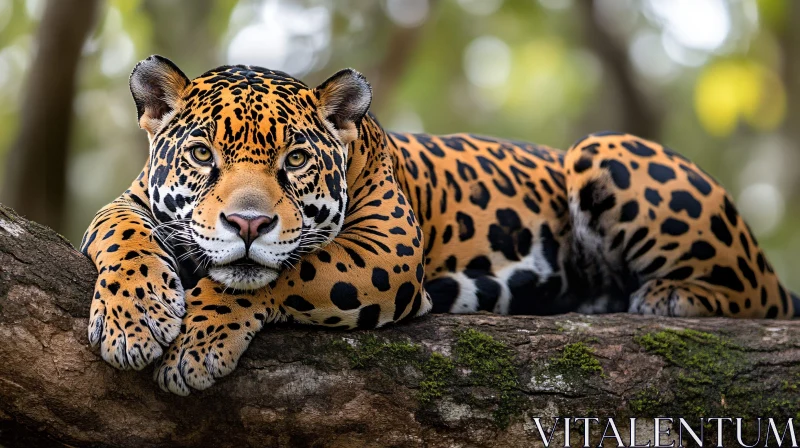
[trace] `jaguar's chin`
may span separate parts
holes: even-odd
[[[212,279],[228,287],[241,290],[255,290],[266,286],[278,277],[280,271],[264,266],[260,265],[248,260],[218,266],[214,266],[209,269],[209,274]]]

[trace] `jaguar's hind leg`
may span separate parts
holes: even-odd
[[[630,297],[632,312],[685,316],[721,315],[744,318],[791,318],[795,313],[794,303],[784,287],[724,188],[695,164],[666,147],[628,134],[601,133],[586,137],[573,146],[565,156],[566,181],[574,244],[582,258],[577,259],[586,269],[587,284],[602,291],[614,286],[629,292],[638,285],[644,285]]]
[[[729,310],[733,314],[735,313],[725,307],[738,308],[737,304],[729,301],[722,293],[716,292],[692,282],[655,279],[646,282],[631,295],[629,309],[631,313],[686,317],[701,317],[727,314]]]

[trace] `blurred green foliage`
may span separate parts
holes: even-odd
[[[75,117],[67,169],[69,215],[60,231],[76,243],[95,211],[122,192],[142,167],[147,153],[147,138],[136,126],[135,111],[126,79],[135,62],[155,52],[169,57],[192,78],[217,64],[247,63],[285,70],[315,84],[342,67],[351,66],[365,73],[376,89],[373,110],[388,129],[437,133],[470,132],[514,138],[564,148],[586,133],[608,128],[643,133],[689,156],[722,182],[731,192],[779,272],[795,290],[800,289],[800,264],[792,262],[800,251],[799,167],[800,109],[799,7],[790,0],[151,0],[109,0],[102,4],[96,26],[84,47],[73,110]],[[34,55],[38,23],[47,0],[0,0],[0,161],[10,149],[17,129],[27,70]]]

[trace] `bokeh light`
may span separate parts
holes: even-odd
[[[740,212],[751,228],[757,235],[764,236],[768,236],[776,229],[784,215],[785,207],[785,200],[780,190],[773,185],[768,183],[760,183],[751,185],[744,189],[737,199]]]
[[[228,45],[227,54],[227,63],[232,64],[255,65],[283,71],[301,77],[310,71],[320,62],[321,54],[327,49],[330,42],[330,10],[321,6],[305,6],[284,0],[270,0],[264,2],[257,15],[239,30],[234,33]],[[246,22],[253,8],[252,4],[241,4],[233,14],[237,22]]]
[[[722,46],[730,31],[731,23],[727,5],[723,0],[648,0],[648,4],[654,14],[662,21],[664,34],[686,48],[708,52],[713,52]]]
[[[422,25],[425,21],[429,12],[429,4],[428,0],[385,0],[385,6],[387,15],[394,23],[403,27],[416,27]]]
[[[512,59],[510,49],[504,41],[494,36],[481,36],[469,43],[464,52],[464,69],[467,79],[476,86],[489,88],[503,85],[507,81],[511,71]]]
[[[478,16],[487,16],[497,11],[503,3],[503,0],[458,0],[458,4],[466,11],[471,14]]]

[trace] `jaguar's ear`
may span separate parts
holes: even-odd
[[[368,110],[372,99],[372,88],[362,74],[352,69],[344,69],[335,74],[316,88],[315,92],[319,100],[318,109],[321,118],[345,146],[358,138],[357,126]]]
[[[181,107],[182,95],[190,81],[178,67],[168,59],[157,55],[153,55],[138,63],[133,70],[130,77],[130,89],[137,108],[139,127],[146,130],[151,138],[160,130],[170,113]]]

